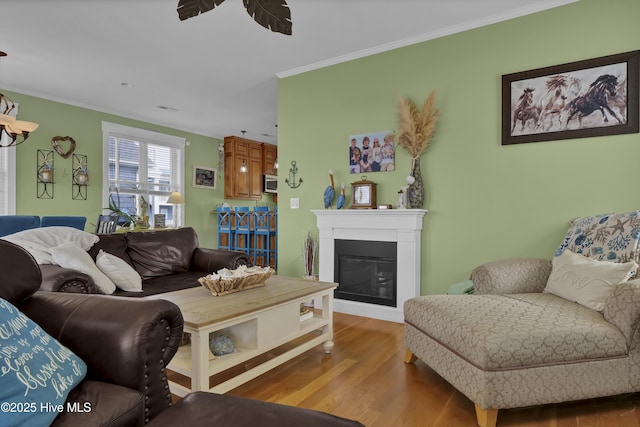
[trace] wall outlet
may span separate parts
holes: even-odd
[[[290,198],[290,208],[293,209],[299,209],[299,198]]]

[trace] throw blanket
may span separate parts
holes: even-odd
[[[1,238],[22,247],[30,253],[35,259],[38,264],[55,264],[52,257],[51,249],[68,242],[72,242],[78,245],[87,252],[100,238],[96,235],[70,227],[52,226],[25,230],[5,236]]]

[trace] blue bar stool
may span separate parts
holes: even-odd
[[[235,223],[234,246],[234,250],[244,252],[250,256],[252,256],[251,249],[251,213],[249,207],[234,207],[235,215]],[[241,240],[240,237],[244,237]]]
[[[270,226],[272,223],[274,227],[270,227],[270,234],[269,239],[271,245],[270,252],[270,261],[272,261],[274,270],[277,270],[278,262],[278,208],[279,207],[275,206],[274,211],[269,215],[274,217],[270,222]],[[271,244],[272,239],[274,244]]]
[[[253,213],[254,225],[253,234],[254,232],[253,245],[253,259],[254,265],[265,266],[270,266],[270,219],[269,208],[266,206],[256,206]],[[258,263],[258,259],[260,259],[260,263]]]
[[[218,234],[218,248],[221,249],[234,250],[234,243],[231,213],[230,207],[219,207],[217,210]],[[226,245],[222,244],[222,235],[226,236]]]

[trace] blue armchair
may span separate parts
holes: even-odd
[[[20,215],[6,215],[4,216],[0,216],[0,237],[11,234],[28,229],[37,228],[40,226],[40,216]]]
[[[84,231],[86,222],[86,217],[82,216],[43,216],[40,222],[40,227],[55,226],[66,226],[75,228]]]

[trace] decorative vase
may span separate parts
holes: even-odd
[[[408,188],[408,197],[409,203],[411,208],[418,209],[423,208],[424,200],[424,189],[421,172],[420,165],[420,158],[416,156],[413,160],[413,166],[412,170],[411,175],[415,180]]]

